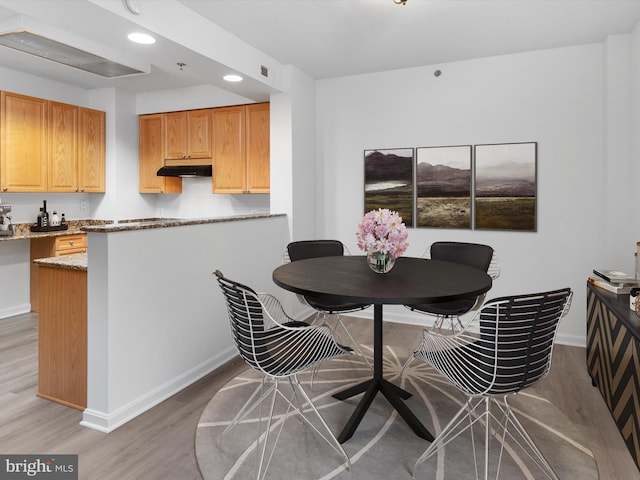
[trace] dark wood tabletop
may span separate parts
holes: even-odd
[[[374,273],[369,267],[364,256],[338,256],[313,258],[297,261],[277,267],[273,273],[273,281],[281,287],[290,291],[320,299],[376,304],[415,304],[454,300],[478,296],[490,289],[493,281],[485,272],[465,265],[443,261],[411,257],[400,257],[391,271],[385,274]]]

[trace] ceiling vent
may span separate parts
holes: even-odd
[[[151,67],[128,59],[128,65],[123,62],[112,60],[116,56],[105,54],[107,47],[93,45],[92,49],[95,53],[89,52],[90,42],[71,35],[66,32],[59,32],[49,26],[39,23],[28,17],[19,16],[8,19],[14,24],[20,24],[12,28],[7,28],[4,24],[0,26],[0,46],[6,47],[97,75],[107,78],[114,78],[137,74],[149,73]],[[73,46],[75,44],[83,48]]]

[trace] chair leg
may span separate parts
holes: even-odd
[[[560,480],[557,474],[553,469],[530,436],[520,422],[512,409],[505,396],[503,399],[505,406],[505,430],[504,437],[509,436],[531,459],[551,480]],[[526,445],[521,444],[515,436],[508,429],[509,425],[512,425]],[[529,453],[526,447],[530,449]]]
[[[274,379],[274,384],[261,397],[258,401],[262,407],[264,401],[270,394],[271,396],[266,428],[262,432],[262,413],[261,411],[256,444],[258,451],[256,471],[256,478],[260,480],[264,479],[272,459],[286,420],[293,412],[299,415],[302,421],[312,428],[315,432],[339,454],[345,459],[348,470],[352,469],[350,459],[313,403],[302,387],[297,376],[293,375],[288,378],[292,389],[291,397],[286,396],[281,390],[279,379]],[[274,412],[276,399],[279,395],[286,402],[287,407],[279,422],[274,422]],[[303,409],[305,404],[315,413],[326,433],[321,432],[306,416]],[[275,436],[270,447],[269,442],[273,432]],[[256,407],[255,401],[250,410]],[[245,417],[249,410],[242,413]]]
[[[265,377],[238,412],[232,421],[221,434],[218,440],[218,446],[222,445],[223,436],[231,430],[256,408],[257,408],[269,394],[274,387],[272,385],[265,393],[264,389],[266,381],[266,377]],[[262,391],[262,393],[258,399],[253,402],[254,398]]]
[[[350,459],[324,419],[300,384],[299,379],[294,375],[292,379],[298,391],[305,400],[309,407],[315,414],[328,434],[328,435],[323,434],[304,414],[303,412],[294,405],[292,405],[298,412],[303,420],[328,444],[338,453],[343,456],[347,464],[347,469],[351,471],[351,464]]]
[[[529,456],[529,457],[544,473],[550,480],[559,480],[558,476],[540,451],[515,415],[505,395],[503,399],[504,407],[495,399],[491,397],[479,398],[470,397],[465,404],[457,413],[416,462],[412,474],[414,478],[418,465],[429,458],[466,430],[470,430],[476,478],[489,479],[489,472],[490,446],[493,439],[500,442],[500,451],[498,455],[495,478],[499,476],[505,444],[510,440]],[[484,463],[481,476],[478,468],[478,457],[476,453],[475,437],[472,426],[479,420],[482,424],[484,440]],[[500,419],[491,410],[492,406],[496,407],[502,414]],[[469,420],[468,424],[464,425],[465,420]],[[513,427],[514,432],[509,428]]]
[[[413,470],[412,475],[415,479],[415,473],[419,464],[426,460],[443,448],[450,442],[469,429],[472,428],[473,424],[480,420],[481,416],[474,415],[475,410],[483,403],[483,399],[478,400],[470,397],[460,410],[456,414],[453,418],[444,428],[425,451],[418,459],[415,464]],[[464,425],[466,419],[470,422]]]
[[[360,347],[342,321],[339,314],[324,314],[324,323],[329,325],[327,320],[329,316],[334,315],[336,318],[336,322],[334,326],[330,327],[334,333],[339,325],[344,332],[345,332],[354,348],[357,354],[362,357],[370,370],[374,370],[369,360],[366,356],[362,351]]]

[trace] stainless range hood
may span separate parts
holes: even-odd
[[[173,166],[165,166],[160,168],[157,172],[157,176],[184,177],[212,177],[212,165],[175,165]]]

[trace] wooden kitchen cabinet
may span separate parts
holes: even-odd
[[[37,312],[40,310],[39,301],[39,267],[32,262],[36,259],[54,257],[78,253],[85,253],[87,250],[87,237],[85,233],[76,233],[72,234],[57,236],[48,236],[37,238],[31,238],[30,243],[30,294],[31,312]]]
[[[42,308],[39,314],[38,329],[39,346],[38,351],[38,396],[77,409],[84,410],[87,405],[87,271],[44,266],[40,266],[39,287],[42,292]]]
[[[105,113],[101,111],[54,102],[50,102],[49,111],[49,136],[48,191],[55,192],[105,192]]]
[[[213,193],[225,193],[229,194],[248,193],[269,193],[269,161],[269,104],[265,103],[213,109]]]
[[[246,105],[246,148],[247,170],[247,189],[249,193],[269,193],[270,189],[270,107],[269,103],[264,103],[260,104]]]
[[[211,109],[204,109],[202,110],[196,110],[166,113],[165,116],[165,160],[185,160],[185,164],[190,164],[193,159],[209,159],[212,157],[211,134]]]
[[[82,107],[78,107],[78,187],[80,192],[96,193],[105,192],[106,186],[105,178],[106,166],[105,156],[106,148],[105,132],[106,116],[105,112],[97,110]]]
[[[157,176],[157,172],[164,164],[165,157],[164,152],[165,114],[139,115],[139,193],[181,193],[182,189],[182,179],[177,177],[163,177]]]
[[[47,174],[48,142],[48,101],[32,97],[1,91],[0,97],[0,187],[3,192],[46,192],[48,187]]]
[[[3,191],[12,192],[105,192],[105,112],[6,92],[1,92],[1,96],[0,185]]]
[[[77,128],[78,110],[76,106],[55,102],[49,102],[48,115],[49,128],[48,165],[48,191],[57,192],[72,192],[77,191],[78,179],[78,159]]]

